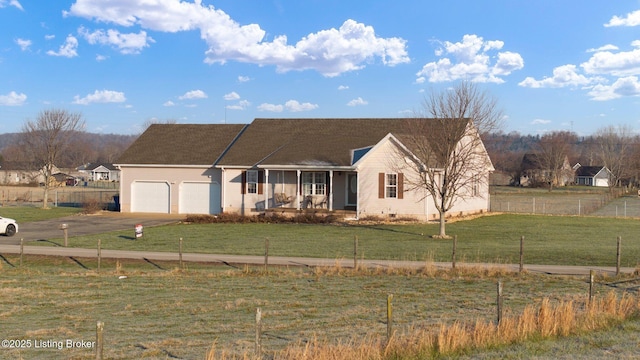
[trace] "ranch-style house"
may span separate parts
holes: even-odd
[[[299,211],[338,212],[355,217],[370,215],[411,217],[422,220],[433,220],[439,217],[431,198],[422,190],[410,189],[405,184],[408,174],[398,165],[399,161],[418,161],[400,139],[409,131],[406,118],[371,119],[255,119],[251,124],[153,124],[122,155],[115,164],[120,170],[120,208],[122,212],[174,213],[179,214],[213,214],[231,212],[249,215],[270,212],[295,212]],[[457,202],[449,213],[454,215],[487,212],[489,203],[488,177],[493,168],[484,147],[480,143],[484,171],[469,176],[480,180]]]

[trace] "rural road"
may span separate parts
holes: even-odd
[[[182,220],[185,216],[151,214],[147,215],[114,213],[105,213],[98,215],[80,216],[76,215],[56,219],[19,224],[19,233],[12,237],[0,237],[0,254],[20,254],[20,238],[25,240],[24,255],[39,255],[88,258],[97,257],[97,249],[53,247],[55,246],[28,246],[28,242],[63,237],[59,226],[64,223],[68,225],[68,236],[95,234],[111,231],[130,229],[133,237],[135,225],[152,226],[174,223]],[[265,256],[226,255],[220,254],[182,253],[182,261],[227,264],[265,265]],[[317,267],[315,266],[340,266],[346,268],[353,267],[353,259],[337,259],[269,256],[268,261],[269,265]],[[592,269],[597,272],[615,274],[615,267],[544,265],[524,265],[525,270],[530,272],[560,275],[588,275]],[[111,250],[104,249],[100,252],[103,258],[132,259],[139,259],[161,261],[179,261],[179,253],[143,251]],[[373,260],[359,260],[358,265],[373,268],[420,268],[425,266],[425,262],[416,261]],[[500,267],[515,271],[519,269],[519,264],[491,264],[457,263],[458,267]],[[451,262],[433,263],[436,268],[451,268]],[[622,273],[633,273],[636,268],[620,268]]]
[[[226,255],[220,254],[183,253],[181,258],[186,262],[197,262],[223,264],[227,265],[232,264],[265,265],[265,256]],[[316,267],[321,266],[339,266],[345,268],[353,267],[353,260],[341,259],[289,257],[268,256],[268,265]],[[551,265],[525,265],[524,269],[529,272],[556,275],[588,275],[592,269],[599,273],[606,273],[615,274],[615,267],[573,266]],[[103,258],[130,259],[138,259],[150,261],[179,261],[179,253],[144,251],[110,250],[102,249],[101,254]],[[97,249],[55,247],[43,246],[24,246],[24,254],[87,258],[97,257]],[[373,268],[423,268],[427,263],[418,261],[368,260],[359,260],[358,265]],[[457,263],[458,267],[499,267],[518,272],[519,264],[491,264]],[[20,245],[0,245],[0,254],[20,254]],[[451,268],[451,263],[432,263],[435,267],[444,269]],[[621,268],[621,273],[633,273],[635,268]]]

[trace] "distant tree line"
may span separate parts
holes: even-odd
[[[66,150],[60,155],[59,162],[56,166],[64,168],[74,168],[87,163],[114,163],[120,154],[140,135],[102,134],[76,131],[69,139],[70,144]],[[0,161],[12,161],[21,162],[26,159],[25,151],[19,143],[21,133],[7,133],[5,134],[0,134]]]
[[[511,185],[519,185],[519,180],[523,172],[522,161],[525,154],[536,154],[540,160],[539,166],[553,173],[558,171],[565,158],[569,161],[572,166],[579,162],[583,166],[606,166],[612,173],[609,181],[610,187],[627,186],[638,186],[640,182],[640,135],[634,134],[632,129],[627,126],[607,126],[597,130],[594,134],[587,136],[578,136],[575,132],[565,131],[559,131],[549,132],[542,135],[523,135],[516,132],[507,133],[499,132],[483,134],[483,140],[488,152],[497,171],[509,177]]]

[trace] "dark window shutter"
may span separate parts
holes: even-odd
[[[264,184],[263,184],[265,180],[264,177],[264,171],[258,171],[258,179],[257,190],[258,194],[263,194],[264,192]]]
[[[404,185],[403,187],[404,178],[403,173],[398,173],[397,176],[397,198],[399,199],[403,199]]]
[[[379,173],[378,195],[380,199],[385,198],[385,173]]]
[[[241,176],[241,194],[246,194],[246,180],[247,174],[246,176],[246,171],[242,171]]]

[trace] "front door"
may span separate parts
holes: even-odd
[[[349,173],[346,178],[347,184],[346,183],[347,193],[347,198],[346,205],[351,206],[357,206],[357,187],[358,189],[357,173]]]

